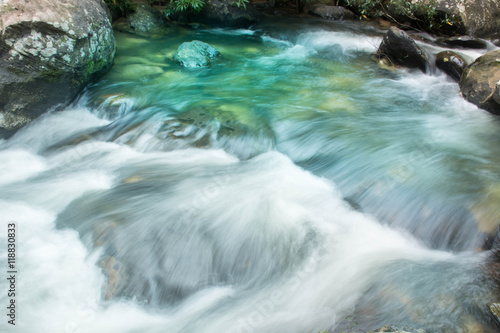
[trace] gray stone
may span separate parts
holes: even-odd
[[[158,9],[145,5],[137,6],[134,12],[127,15],[127,20],[130,26],[131,30],[139,34],[144,33],[160,33],[165,31],[167,27],[166,23],[166,19],[162,13]]]
[[[249,4],[244,7],[238,7],[233,0],[206,0],[204,7],[199,13],[194,13],[188,18],[192,21],[204,24],[227,27],[242,28],[247,28],[258,22],[260,18],[260,13]]]
[[[425,72],[427,67],[428,61],[426,56],[422,50],[418,47],[413,39],[405,32],[397,28],[393,27],[387,32],[376,54],[380,57],[389,59],[392,64],[398,65],[410,68],[417,68]]]
[[[488,37],[498,33],[500,29],[500,1],[496,0],[439,0],[438,9],[449,16],[456,16],[465,28],[465,34],[480,37]],[[428,2],[431,0],[418,0],[421,1]]]
[[[377,330],[368,332],[369,333],[426,333],[426,331],[422,329],[415,329],[408,327],[400,327],[393,325],[387,325]]]
[[[466,61],[459,55],[457,53],[450,51],[441,51],[436,56],[436,66],[442,70],[456,81],[459,81],[462,74],[464,70],[467,65]]]
[[[500,50],[492,51],[480,57],[465,69],[459,83],[461,92],[465,99],[481,108],[495,114],[500,114]]]
[[[90,82],[111,69],[116,49],[115,40],[109,19],[106,6],[102,0],[61,0],[57,1],[41,0],[26,1],[22,0],[8,0],[3,2],[0,13],[0,21],[4,24],[0,40],[0,114],[3,114],[3,125],[12,128],[21,126],[50,109],[65,106]]]
[[[174,56],[174,60],[181,65],[185,67],[193,68],[200,67],[206,67],[211,65],[211,59],[221,56],[220,52],[209,44],[196,40],[191,42],[186,42],[180,45]]]
[[[328,19],[336,20],[353,19],[357,19],[357,16],[353,13],[345,8],[340,6],[333,6],[322,4],[318,4],[311,7],[307,12],[312,15],[317,16]]]

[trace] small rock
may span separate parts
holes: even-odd
[[[468,36],[458,36],[460,37],[441,38],[437,40],[438,43],[444,45],[448,46],[452,46],[464,48],[481,49],[486,49],[487,45],[485,41],[475,38]]]
[[[491,303],[489,306],[490,312],[495,320],[497,324],[499,324],[500,326],[500,303]]]
[[[458,82],[467,64],[463,58],[459,55],[451,51],[441,51],[436,56],[436,66],[442,70],[451,77]]]
[[[351,19],[355,19],[358,17],[354,13],[341,6],[331,6],[323,4],[317,4],[312,7],[308,10],[309,14],[320,17],[328,19],[336,20]]]
[[[211,65],[211,59],[221,56],[220,52],[209,44],[196,40],[191,42],[186,42],[180,45],[174,56],[174,60],[184,67],[194,68],[199,67],[206,67]]]
[[[495,114],[500,114],[500,50],[491,51],[475,60],[473,63],[466,67],[459,82],[461,93],[465,99],[483,109]]]
[[[387,58],[394,64],[410,68],[417,68],[424,72],[426,71],[428,61],[426,56],[422,50],[418,47],[413,39],[404,31],[394,27],[392,27],[388,31],[379,47],[377,54],[378,56]]]

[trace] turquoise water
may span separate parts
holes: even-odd
[[[486,304],[497,299],[497,286],[488,276],[485,238],[497,229],[500,215],[500,120],[461,99],[457,84],[440,72],[423,73],[382,67],[372,57],[384,32],[360,22],[338,23],[300,19],[293,21],[264,22],[250,30],[177,28],[166,36],[149,38],[116,32],[118,47],[114,68],[66,110],[42,117],[7,140],[0,141],[0,204],[5,220],[19,223],[22,276],[19,287],[23,314],[19,321],[19,332],[317,332],[346,330],[352,318],[363,331],[390,324],[427,328],[428,332],[494,332]],[[223,54],[210,68],[186,69],[173,62],[173,56],[180,43],[197,39],[211,44]],[[463,50],[469,58],[480,54]]]

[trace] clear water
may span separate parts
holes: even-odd
[[[500,120],[461,99],[457,84],[437,72],[425,74],[402,69],[392,70],[380,67],[370,56],[380,43],[382,32],[360,23],[341,24],[296,20],[265,22],[251,30],[195,29],[180,28],[165,36],[150,39],[117,32],[118,50],[114,68],[64,111],[45,115],[0,144],[0,219],[18,223],[20,277],[18,283],[19,312],[17,332],[292,332],[345,331],[355,321],[354,330],[369,330],[391,323],[424,328],[431,332],[495,332],[486,304],[498,299],[497,286],[488,276],[488,252],[481,252],[487,235],[495,230],[500,220]],[[224,56],[205,69],[183,69],[171,60],[179,44],[195,39],[205,41],[219,49]],[[6,295],[0,295],[1,304],[8,302]],[[473,58],[480,55],[470,51],[465,55]],[[0,325],[10,331],[4,319]]]

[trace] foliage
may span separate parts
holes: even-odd
[[[167,16],[174,13],[191,11],[198,12],[205,6],[205,0],[171,0],[170,4],[167,7],[165,11]],[[232,5],[238,7],[246,8],[246,4],[249,3],[249,0],[226,0]]]
[[[246,9],[246,4],[249,3],[249,0],[235,0],[230,3],[233,5],[234,5],[238,7],[242,7],[242,8]]]

